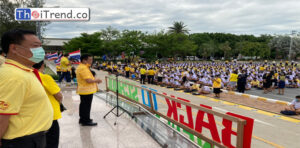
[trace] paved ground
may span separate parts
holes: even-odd
[[[264,95],[263,90],[260,90],[254,89],[244,92],[247,94],[248,94],[264,97],[268,98],[273,99],[284,101],[290,102],[296,97],[294,96],[300,95],[300,89],[298,88],[286,88],[285,90],[285,94],[283,95],[278,95],[278,90],[276,89],[272,92],[267,93],[269,94],[265,94]]]
[[[72,91],[68,91],[63,91],[64,98],[63,102],[68,110],[62,113],[62,117],[59,121],[60,127],[60,148],[139,148],[144,145],[147,148],[156,148],[161,147],[157,143],[132,120],[124,115],[117,119],[117,124],[118,125],[114,126],[114,122],[116,121],[116,117],[110,113],[104,120],[103,117],[111,108],[110,106],[107,106],[105,102],[94,96],[92,107],[91,116],[94,121],[98,123],[98,126],[92,127],[83,127],[78,124],[79,116],[78,118],[79,97],[80,96],[76,95],[74,90]]]
[[[299,120],[294,120],[286,117],[278,118],[279,115],[250,108],[246,106],[240,106],[233,103],[218,100],[207,97],[195,96],[192,95],[174,91],[169,89],[153,85],[146,85],[146,86],[157,90],[160,92],[165,92],[168,94],[172,94],[177,97],[181,97],[190,101],[195,104],[203,104],[211,106],[220,112],[231,112],[246,116],[255,119],[253,135],[252,140],[252,147],[259,148],[278,147],[290,147],[295,148],[299,147],[299,139],[300,135]],[[104,76],[108,73],[100,71],[97,71],[97,77],[98,77],[104,80]],[[220,120],[217,120],[218,128],[222,127]],[[161,106],[165,105],[163,100],[158,101]],[[99,86],[99,88],[105,89],[104,83]],[[137,82],[133,81],[131,82],[137,85],[141,85]],[[121,77],[120,79],[125,79]]]

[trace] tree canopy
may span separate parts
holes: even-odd
[[[126,30],[120,31],[111,27],[109,27],[93,34],[82,33],[80,37],[73,38],[70,42],[65,44],[64,48],[69,51],[81,49],[83,53],[90,53],[96,56],[101,56],[105,55],[113,59],[122,55],[125,55],[127,59],[132,59],[136,57],[144,58],[146,60],[151,61],[163,58],[172,58],[177,59],[179,56],[183,61],[188,56],[196,56],[201,59],[205,60],[210,59],[234,59],[242,56],[255,59],[272,59],[279,58],[281,59],[288,58],[288,54],[290,42],[290,37],[284,36],[279,36],[275,37],[270,35],[263,35],[259,36],[249,35],[238,35],[226,33],[198,33],[188,34],[184,31],[177,31],[173,30],[156,32],[151,34],[142,32],[138,30]],[[300,55],[300,39],[293,39],[292,48],[293,49],[292,56],[293,59]],[[187,30],[185,25],[181,22],[178,23],[182,26],[181,30]],[[172,27],[179,22],[175,22]]]

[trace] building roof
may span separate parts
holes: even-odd
[[[42,41],[44,46],[63,46],[64,44],[65,43],[70,41],[72,39],[64,38],[43,38]]]

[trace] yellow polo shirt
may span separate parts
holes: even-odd
[[[152,75],[151,76],[155,75],[155,71],[153,70],[148,70],[148,75]]]
[[[98,88],[96,83],[88,83],[87,84],[86,79],[95,79],[90,70],[88,66],[84,64],[80,63],[76,70],[76,76],[78,84],[77,89],[77,93],[81,95],[87,95],[92,94],[96,92],[97,92]]]
[[[61,72],[61,67],[60,66],[56,66],[56,70],[57,72]]]
[[[252,86],[259,85],[260,83],[258,80],[254,81],[256,80],[252,80],[251,83]]]
[[[133,73],[135,72],[135,68],[130,68],[130,72]]]
[[[7,59],[5,64],[0,67],[0,115],[11,115],[9,121],[8,129],[7,130],[2,138],[5,139],[12,139],[48,130],[51,127],[53,118],[53,110],[51,104],[43,87],[41,83],[33,72],[33,70],[28,68],[13,60]]]
[[[126,72],[130,70],[131,69],[127,66],[126,65],[125,70]]]
[[[51,103],[54,113],[53,120],[57,120],[61,118],[62,117],[60,109],[60,105],[59,101],[57,101],[53,95],[54,95],[60,92],[60,88],[59,87],[56,83],[55,81],[50,75],[39,73],[40,75],[41,80],[47,95]]]
[[[140,70],[140,74],[143,75],[145,75],[146,71],[144,68],[141,68]]]
[[[237,82],[238,76],[237,74],[233,73],[231,73],[230,76],[230,80],[228,81],[233,82]]]
[[[220,78],[216,78],[215,82],[214,80],[213,83],[213,88],[221,88],[221,79]]]
[[[67,57],[63,57],[62,56],[60,65],[61,69],[62,72],[67,72],[69,67],[69,63],[70,63]]]

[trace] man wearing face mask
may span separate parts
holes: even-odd
[[[102,82],[100,79],[95,79],[90,69],[91,64],[93,63],[93,59],[91,55],[85,54],[84,53],[81,57],[81,62],[77,68],[76,71],[76,76],[78,85],[77,92],[80,96],[80,97],[79,116],[80,116],[79,123],[83,126],[95,126],[98,124],[94,122],[93,122],[91,118],[90,117],[91,105],[93,97],[93,94],[98,91],[97,83],[98,84]]]
[[[1,141],[0,145],[4,148],[10,147],[11,148],[20,147],[41,148],[45,147],[46,142],[45,133],[51,126],[53,118],[53,111],[51,104],[43,87],[37,70],[32,69],[33,65],[43,60],[45,55],[41,42],[37,37],[34,32],[20,29],[16,29],[4,33],[1,39],[1,44],[3,51],[7,56],[4,64],[0,68],[0,137]]]

